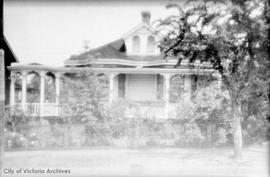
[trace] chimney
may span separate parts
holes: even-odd
[[[142,11],[141,14],[142,18],[142,22],[148,25],[150,24],[151,13],[148,11]]]

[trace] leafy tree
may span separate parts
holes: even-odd
[[[104,115],[105,113],[105,107],[108,100],[108,79],[104,74],[100,74],[92,72],[91,69],[82,69],[73,73],[67,74],[63,77],[63,90],[60,102],[64,105],[65,114],[64,117],[64,122],[70,126],[70,124],[79,124],[84,125],[84,132],[86,136],[84,143],[87,145],[106,145],[110,144],[110,139],[108,136],[110,134],[106,118]]]
[[[166,7],[171,8],[177,8],[179,11],[179,15],[171,16],[160,22],[160,30],[166,31],[166,35],[160,44],[160,48],[165,57],[172,56],[178,59],[178,65],[181,65],[181,61],[186,58],[191,64],[196,60],[203,62],[208,62],[212,64],[213,69],[219,72],[224,86],[228,90],[230,97],[231,115],[233,119],[233,125],[234,147],[236,157],[241,157],[242,144],[242,131],[241,122],[243,119],[243,107],[249,104],[251,99],[255,98],[262,102],[269,99],[267,93],[269,81],[269,73],[267,70],[269,67],[268,53],[269,49],[269,42],[267,37],[269,34],[269,3],[265,0],[245,0],[241,1],[237,0],[226,1],[218,0],[206,0],[202,1],[188,1],[184,10],[178,4],[171,4]]]
[[[196,121],[200,126],[206,133],[208,143],[211,145],[215,144],[216,145],[228,143],[228,139],[227,137],[231,131],[230,130],[230,124],[231,120],[229,118],[230,107],[228,105],[228,92],[225,90],[221,90],[217,91],[217,89],[213,85],[209,85],[197,91],[195,98],[194,99],[194,108],[196,112],[195,117]]]
[[[103,113],[104,103],[106,102],[108,90],[108,85],[107,80],[105,75],[101,74],[97,74],[90,71],[86,69],[82,69],[82,70],[73,74],[69,76],[64,77],[65,88],[63,93],[62,101],[67,107],[73,119],[72,122],[87,122],[103,121],[104,116],[102,115]]]
[[[230,107],[228,107],[228,92],[224,90],[223,91],[219,91],[215,88],[215,84],[207,84],[207,85],[198,89],[194,95],[193,101],[188,104],[184,102],[180,102],[176,110],[176,124],[180,123],[177,128],[180,132],[181,138],[179,138],[180,142],[184,143],[184,141],[191,143],[199,145],[209,146],[218,145],[224,145],[229,143],[228,137],[231,132],[230,127],[230,121],[228,113],[230,112]]]

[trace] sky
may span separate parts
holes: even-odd
[[[4,3],[4,33],[20,63],[39,63],[54,66],[59,66],[63,65],[63,61],[67,59],[73,54],[77,54],[83,51],[84,41],[88,41],[90,48],[94,48],[120,38],[126,33],[141,22],[141,11],[146,10],[151,11],[151,21],[165,17],[177,11],[167,10],[164,6],[170,1],[130,1],[124,0],[120,1],[106,0],[99,1],[83,0],[57,0],[53,1],[31,0],[6,0]]]

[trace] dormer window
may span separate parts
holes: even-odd
[[[155,44],[155,40],[154,36],[149,36],[147,39],[147,52],[150,53],[154,53],[155,51],[155,47],[154,42]]]
[[[140,37],[136,35],[136,36],[133,37],[133,44],[132,48],[133,52],[139,53],[140,51]]]

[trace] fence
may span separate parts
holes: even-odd
[[[5,129],[5,147],[7,150],[22,149],[35,149],[58,148],[76,148],[99,147],[115,147],[128,148],[151,147],[202,147],[228,143],[229,127],[229,123],[211,124],[198,125],[200,123],[188,123],[178,122],[174,120],[169,120],[160,122],[155,120],[127,119],[115,122],[100,122],[98,121],[90,123],[68,123],[61,119],[50,119],[46,120],[34,119],[29,119],[15,125],[7,121]]]

